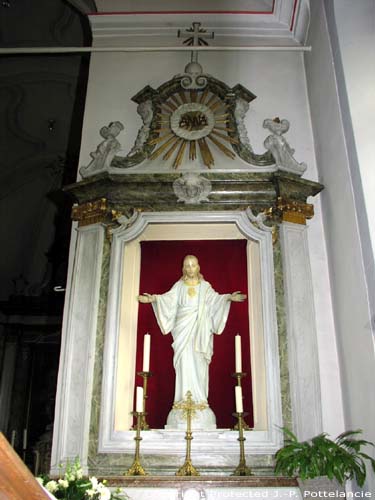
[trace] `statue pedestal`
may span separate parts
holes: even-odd
[[[208,407],[202,410],[195,410],[194,416],[192,416],[191,424],[191,428],[193,431],[198,430],[216,430],[216,417],[211,408]],[[173,409],[168,413],[167,423],[165,426],[165,430],[186,430],[187,423],[186,419],[186,415],[183,410]]]

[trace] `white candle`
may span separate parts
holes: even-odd
[[[240,386],[235,386],[235,394],[236,412],[239,413],[243,413],[243,408],[242,391],[242,387]]]
[[[237,373],[241,373],[242,371],[242,356],[241,341],[241,337],[238,333],[235,337],[235,372]]]
[[[14,449],[15,444],[16,430],[12,430],[11,437],[11,445]]]
[[[151,338],[150,334],[146,333],[144,336],[143,353],[143,372],[149,372],[150,360],[150,338]]]
[[[23,449],[24,451],[27,447],[27,429],[24,429],[23,432]]]
[[[136,387],[136,412],[141,413],[143,412],[143,387]]]

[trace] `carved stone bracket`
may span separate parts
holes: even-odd
[[[117,214],[115,218],[116,218],[117,223],[122,226],[127,228],[133,225],[139,217],[140,211],[136,210],[134,210],[132,214],[127,215],[121,214]],[[113,210],[112,213],[114,212]]]
[[[131,209],[124,211],[127,213],[113,209],[111,211],[112,221],[106,224],[106,237],[111,243],[113,236],[114,232],[120,229],[127,229],[133,225],[138,219],[140,215],[140,210]]]
[[[274,245],[278,239],[278,229],[277,225],[274,220],[269,226],[265,223],[270,220],[270,212],[272,215],[272,209],[270,209],[260,212],[256,215],[253,212],[249,206],[245,212],[250,221],[258,228],[263,231],[272,233],[272,241]]]
[[[256,215],[253,212],[250,207],[248,207],[245,212],[251,222],[257,227],[267,232],[267,231],[271,232],[272,228],[266,225],[265,222],[267,220],[268,216],[266,212],[261,212]]]

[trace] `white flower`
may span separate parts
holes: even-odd
[[[72,468],[72,472],[75,473],[77,479],[81,479],[83,476],[83,472],[79,459],[76,459]]]
[[[58,483],[63,489],[67,489],[69,486],[69,482],[65,479],[60,479],[59,478]]]
[[[98,491],[100,495],[100,500],[110,500],[111,496],[111,494],[110,490],[101,483],[99,483],[97,492]]]
[[[90,489],[86,490],[85,494],[89,497],[93,497],[96,493],[97,492],[93,489]]]
[[[103,483],[99,482],[97,485],[97,489],[96,490],[99,495],[100,500],[110,500],[111,496],[111,492],[110,491]]]
[[[45,488],[51,493],[55,492],[58,488],[58,485],[56,481],[52,480],[45,485]]]
[[[76,478],[76,475],[72,472],[66,472],[64,476],[65,480],[67,480],[69,482],[74,482]]]
[[[36,481],[41,485],[43,486],[44,483],[43,478],[39,477],[36,477]]]
[[[95,477],[91,477],[90,479],[92,486],[94,490],[97,488],[98,484],[98,479]]]

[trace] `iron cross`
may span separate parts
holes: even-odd
[[[208,44],[204,38],[214,39],[214,32],[207,33],[201,26],[201,22],[193,22],[191,27],[184,31],[178,30],[178,38],[184,37],[185,39],[182,43],[186,45],[195,47],[204,45],[207,46]],[[198,55],[197,51],[192,51],[191,58],[192,62],[197,62]]]

